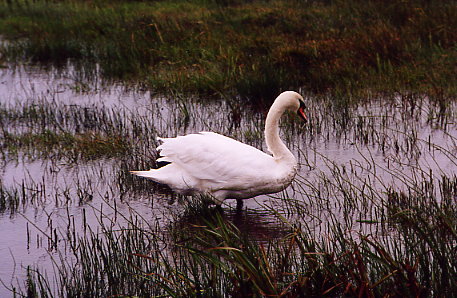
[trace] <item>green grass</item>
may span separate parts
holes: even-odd
[[[101,227],[94,231],[87,225],[80,233],[69,223],[60,233],[68,237],[70,251],[78,262],[74,263],[62,260],[56,263],[56,284],[43,272],[30,268],[26,287],[19,291],[33,295],[84,296],[142,296],[199,297],[203,296],[222,297],[297,297],[310,296],[381,297],[388,295],[399,297],[431,297],[455,293],[456,286],[452,279],[457,273],[457,262],[454,257],[457,238],[456,227],[456,205],[450,201],[439,202],[436,196],[431,196],[427,187],[415,188],[415,195],[409,196],[391,191],[379,210],[389,216],[375,225],[389,236],[352,231],[332,213],[328,216],[332,227],[325,236],[317,237],[308,227],[292,224],[289,235],[281,239],[267,243],[256,242],[240,231],[220,213],[201,205],[195,206],[190,202],[190,213],[199,212],[199,222],[189,222],[186,216],[174,222],[186,222],[186,229],[169,233],[131,211],[130,215],[117,214],[128,219],[128,224],[119,230],[114,222],[106,221],[108,217],[100,210],[93,210],[99,215]],[[455,189],[446,195],[455,196],[456,178],[443,178],[442,182]],[[426,181],[416,181],[425,186]],[[400,203],[400,196],[407,205]]]
[[[87,108],[61,105],[58,109],[52,104],[32,104],[28,105],[21,105],[14,108],[0,105],[0,124],[1,130],[0,152],[10,159],[22,152],[29,156],[48,158],[52,156],[74,161],[80,158],[84,159],[111,158],[122,156],[131,150],[132,141],[123,129],[126,124],[124,120],[120,119],[121,115],[114,115],[107,110],[100,110],[96,108]]]
[[[19,151],[32,153],[46,157],[41,153],[50,154],[58,152],[62,156],[75,160],[81,157],[84,159],[95,159],[103,157],[110,158],[126,154],[130,148],[126,141],[120,136],[105,136],[89,133],[73,135],[68,133],[57,134],[50,131],[46,130],[40,133],[27,133],[16,135],[12,135],[8,134],[4,135],[4,145],[3,150],[8,151],[10,154]]]
[[[157,91],[176,90],[183,92],[236,94],[246,98],[270,100],[281,90],[302,87],[316,93],[353,94],[356,98],[367,97],[379,92],[419,92],[443,101],[456,95],[455,83],[457,7],[448,1],[358,1],[200,1],[196,0],[182,1],[127,2],[123,1],[3,1],[0,5],[0,32],[9,43],[2,51],[7,59],[20,62],[25,58],[33,62],[63,64],[69,59],[88,71],[98,64],[105,78],[140,81]]]

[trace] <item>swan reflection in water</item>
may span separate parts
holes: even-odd
[[[237,208],[227,207],[223,208],[207,206],[205,203],[198,207],[180,214],[169,224],[169,230],[176,231],[181,234],[183,242],[190,240],[203,229],[218,230],[222,226],[221,221],[223,221],[223,225],[234,231],[240,238],[245,238],[257,243],[268,243],[268,242],[282,239],[291,233],[290,226],[281,221],[272,211],[260,208]]]

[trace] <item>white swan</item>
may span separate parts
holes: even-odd
[[[301,95],[292,91],[285,91],[278,96],[271,107],[266,118],[265,133],[266,144],[273,157],[251,146],[247,145],[228,137],[212,132],[203,132],[170,138],[159,138],[163,143],[157,147],[161,156],[157,161],[164,161],[170,163],[160,168],[143,171],[131,171],[132,174],[138,175],[169,186],[175,191],[182,194],[190,194],[201,193],[210,195],[216,205],[221,205],[225,199],[244,199],[253,197],[258,195],[278,192],[286,188],[292,181],[296,173],[297,163],[295,158],[279,137],[279,119],[286,110],[296,112],[305,121],[306,117],[304,110],[304,102]]]

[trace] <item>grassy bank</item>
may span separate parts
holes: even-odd
[[[455,76],[457,56],[456,45],[457,9],[452,1],[357,1],[215,1],[208,0],[132,2],[118,1],[18,1],[5,1],[0,4],[0,33],[7,42],[2,51],[4,59],[21,62],[25,59],[41,63],[65,64],[69,59],[79,65],[84,72],[95,71],[97,64],[105,77],[145,83],[155,90],[175,90],[197,93],[232,93],[251,98],[270,99],[280,90],[304,86],[313,92],[337,93],[365,96],[378,92],[412,91],[427,94],[439,100],[445,100],[456,94]]]

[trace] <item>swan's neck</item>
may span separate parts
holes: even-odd
[[[276,160],[287,163],[296,164],[295,158],[293,155],[280,138],[279,133],[279,121],[281,117],[284,112],[284,109],[274,103],[272,106],[269,111],[266,119],[265,130],[265,138],[268,149]]]

